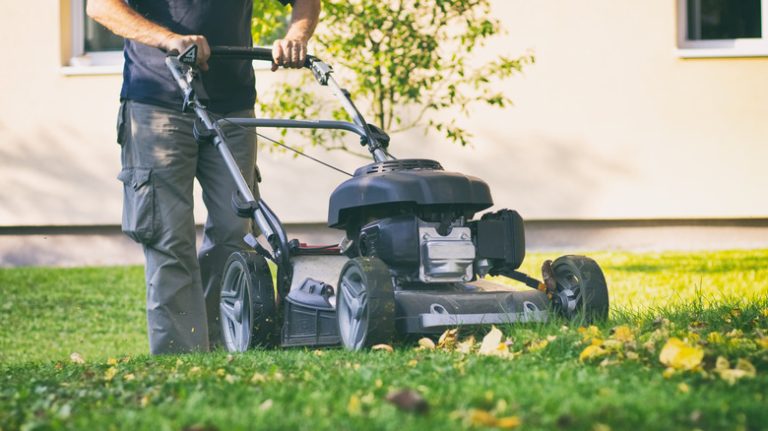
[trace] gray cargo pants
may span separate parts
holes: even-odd
[[[132,239],[142,244],[146,260],[145,269],[148,331],[151,354],[205,351],[221,345],[221,327],[219,320],[220,273],[230,252],[245,248],[243,237],[251,228],[249,220],[237,217],[231,205],[232,192],[237,188],[213,144],[196,142],[192,134],[194,115],[156,106],[127,101],[122,104],[118,118],[118,141],[122,147],[121,155],[122,169],[118,177],[124,183],[124,199],[122,229]],[[257,196],[256,171],[256,137],[254,129],[224,127],[228,143],[243,175]],[[196,257],[193,211],[193,178],[198,179],[203,191],[203,200],[208,212],[201,249]],[[253,110],[227,113],[231,117],[253,117]]]

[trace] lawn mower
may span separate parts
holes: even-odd
[[[329,87],[353,121],[307,120],[215,117],[205,109],[207,97],[196,65],[197,48],[193,45],[183,53],[170,53],[165,60],[184,97],[183,111],[196,113],[195,138],[215,145],[238,186],[233,193],[233,209],[241,217],[252,219],[260,232],[244,237],[250,249],[232,253],[223,269],[220,308],[226,349],[239,352],[258,346],[339,346],[355,351],[413,336],[434,336],[448,328],[546,321],[555,314],[565,318],[604,319],[608,314],[608,292],[604,275],[596,262],[584,256],[563,256],[546,265],[545,283],[518,271],[525,256],[524,221],[515,210],[504,209],[472,217],[494,205],[488,185],[478,178],[444,170],[439,161],[423,159],[397,159],[388,152],[390,137],[381,129],[366,122],[348,94],[333,77],[333,67],[311,55],[304,64],[321,86]],[[340,244],[312,247],[289,237],[277,216],[262,199],[256,199],[241,174],[227,144],[225,125],[234,127],[332,129],[355,133],[374,161],[359,168],[330,195],[327,226],[340,230]],[[211,59],[273,61],[271,48],[212,47]],[[484,279],[486,275],[513,278],[532,289],[516,289]],[[275,278],[268,260],[274,263]]]

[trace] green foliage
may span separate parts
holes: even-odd
[[[503,31],[499,21],[491,16],[490,0],[324,0],[321,20],[314,38],[315,55],[337,66],[337,72],[357,103],[368,106],[363,111],[370,121],[390,133],[421,127],[437,132],[450,141],[466,145],[470,143],[471,134],[461,126],[456,116],[468,117],[472,106],[479,104],[501,107],[511,105],[511,99],[492,84],[520,72],[525,65],[533,63],[533,56],[510,57],[500,54],[492,61],[478,62],[475,50]],[[329,110],[327,102],[305,92],[304,88],[311,88],[306,77],[300,82],[285,83],[270,89],[268,97],[260,98],[259,107],[266,116],[282,117],[317,118],[318,113],[331,112],[334,119],[346,119],[346,114],[338,108]],[[324,142],[316,133],[311,135],[313,143],[328,148],[346,148],[336,135]],[[457,115],[438,115],[448,111]]]
[[[286,31],[291,8],[285,7],[276,0],[253,1],[253,17],[251,29],[255,45],[269,45],[275,40],[283,36]]]

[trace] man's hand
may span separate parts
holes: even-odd
[[[181,35],[173,33],[169,33],[161,43],[160,47],[167,52],[175,50],[182,53],[192,45],[196,45],[198,47],[197,58],[197,63],[202,71],[208,71],[208,66],[207,62],[210,57],[211,51],[207,39],[201,35]]]
[[[272,71],[276,71],[281,66],[292,68],[302,68],[305,64],[307,53],[307,43],[305,40],[297,39],[286,39],[288,38],[275,41],[272,48],[273,61],[272,66]]]

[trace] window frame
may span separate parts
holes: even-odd
[[[704,40],[688,40],[688,9],[686,0],[677,0],[677,55],[682,58],[732,57],[768,57],[768,0],[761,0],[761,38],[747,38]]]
[[[70,56],[66,65],[62,68],[62,72],[67,75],[110,74],[118,74],[122,73],[124,59],[122,50],[106,51],[85,51],[85,23],[84,0],[69,0],[70,12],[69,20],[70,30]]]

